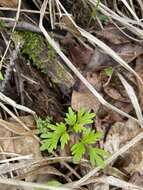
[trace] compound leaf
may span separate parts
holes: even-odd
[[[65,120],[68,125],[73,126],[76,122],[77,118],[76,114],[72,109],[70,106],[68,109],[68,113],[66,113],[66,116]]]
[[[44,133],[39,136],[43,139],[51,138],[53,134],[52,132],[46,132],[48,133]]]
[[[96,143],[97,140],[101,139],[102,135],[102,133],[100,132],[95,132],[95,130],[87,129],[85,130],[84,131],[82,141],[84,144],[92,144]]]
[[[66,128],[65,124],[61,122],[62,123],[58,123],[54,126],[55,125],[49,125],[49,127],[51,130],[52,131],[53,129],[53,132],[48,132],[44,134],[41,135],[42,139],[43,137],[44,139],[42,142],[41,150],[49,150],[47,151],[51,152],[57,148],[58,141],[60,140],[61,142],[62,148],[65,144],[66,142],[67,144],[67,139],[68,139],[67,135],[65,136],[62,135],[65,134],[66,134]],[[61,138],[62,136],[62,140]]]
[[[60,139],[61,145],[61,149],[63,150],[65,146],[68,142],[70,138],[68,133],[65,131],[62,135]]]
[[[1,71],[0,72],[0,80],[4,80],[4,77]]]
[[[113,73],[113,68],[111,67],[109,67],[105,69],[105,72],[108,77],[111,77]]]
[[[93,118],[94,118],[96,114],[94,113],[87,112],[83,109],[80,109],[78,113],[77,123],[81,125],[84,125],[93,123]]]
[[[84,128],[83,125],[81,125],[77,123],[76,123],[73,128],[76,133],[81,132],[85,129]]]
[[[103,150],[97,148],[91,147],[89,147],[89,155],[91,164],[94,166],[96,165],[102,168],[106,167],[105,166],[105,164],[104,157],[106,152]]]
[[[73,162],[75,163],[79,163],[85,152],[85,148],[83,143],[81,142],[77,142],[79,143],[74,144],[71,149],[73,157]]]

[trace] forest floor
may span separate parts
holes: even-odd
[[[143,190],[143,114],[143,21],[143,3],[139,0],[116,0],[112,2],[108,0],[52,0],[22,0],[0,0],[0,108],[0,190],[40,190],[44,189],[53,190],[68,190],[72,189],[93,190]]]

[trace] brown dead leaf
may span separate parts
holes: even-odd
[[[17,5],[17,0],[0,0],[0,4],[1,6],[15,8]]]
[[[34,137],[30,136],[27,136],[19,139],[15,139],[12,141],[10,142],[13,143],[13,147],[11,147],[11,150],[8,146],[7,149],[5,151],[11,152],[10,151],[18,154],[25,155],[32,154],[34,159],[38,159],[41,158],[40,146],[39,143]]]
[[[75,37],[81,37],[82,36],[80,32],[77,28],[75,24],[74,26],[74,24],[69,18],[67,15],[63,15],[60,19],[60,24],[59,22],[60,26],[61,26],[65,29],[72,33]]]
[[[106,141],[104,145],[105,150],[110,151],[108,152],[113,153],[117,151],[129,141],[142,131],[142,130],[136,122],[130,119],[126,122],[116,122],[111,128],[107,136]],[[129,173],[134,173],[135,171],[142,172],[143,170],[143,141],[141,141],[138,143],[129,150],[124,154],[122,156],[122,163],[119,167],[125,170]]]
[[[82,82],[80,82],[78,87],[78,91],[73,90],[71,104],[73,108],[74,109],[78,111],[80,108],[84,108],[88,110],[94,110],[94,113],[95,111],[96,113],[99,108],[100,104],[97,98],[90,92],[89,91]],[[86,74],[86,78],[98,91],[101,87],[101,83],[99,79],[99,76],[96,74],[87,72],[89,73]]]
[[[29,115],[27,116],[22,116],[18,117],[28,128],[32,130],[32,129],[36,129],[35,121],[33,117],[34,116]],[[19,125],[13,118],[9,118],[9,123],[13,124],[16,128],[16,129],[21,127]],[[24,130],[25,132],[25,129]]]
[[[70,44],[69,47],[70,58],[73,64],[74,63],[76,65],[81,67],[88,64],[90,61],[94,51],[92,48],[87,45],[85,47],[84,45],[77,42],[74,42]]]
[[[0,121],[0,137],[2,137],[2,138],[5,137],[5,139],[3,140],[1,139],[1,147],[2,147],[2,149],[4,152],[11,152],[11,153],[21,154],[21,155],[29,155],[29,154],[32,154],[34,159],[38,159],[38,158],[41,158],[40,146],[38,140],[33,135],[30,136],[30,133],[27,133],[28,134],[28,136],[23,136],[23,134],[26,134],[26,130],[22,128],[19,124],[20,124],[14,121],[4,121],[4,120],[2,120]],[[21,117],[20,119],[27,125],[27,127],[29,127],[29,130],[30,128],[34,128],[35,130],[36,126],[34,125],[34,122],[35,122],[34,119],[31,116]],[[12,138],[14,136],[18,138]],[[18,136],[18,135],[22,135],[22,136]],[[19,134],[16,136],[16,134]]]
[[[101,39],[103,39],[105,41],[109,42],[113,44],[117,44],[115,45],[127,43],[130,41],[129,38],[128,38],[121,32],[116,27],[112,26],[105,26],[103,30],[99,31],[95,31],[96,36]]]
[[[72,96],[72,102],[71,102],[73,109],[77,111],[81,108],[85,108],[87,110],[94,110],[94,113],[95,111],[96,113],[99,108],[100,104],[96,97],[91,93],[89,92],[83,92],[83,93],[81,92],[73,91]]]
[[[98,112],[96,120],[98,118],[100,121],[101,125],[103,129],[107,126],[109,126],[114,123],[116,122],[120,122],[124,121],[125,118],[119,114],[111,110],[110,110],[103,106],[101,106]],[[112,101],[111,104],[115,106],[119,109],[120,109],[125,112],[128,113],[130,113],[132,110],[132,105],[129,103],[117,101]]]
[[[129,103],[130,101],[129,102],[128,98],[122,96],[120,92],[118,92],[120,91],[112,87],[108,86],[107,85],[104,89],[105,93],[109,95],[110,97],[114,99],[122,102],[126,102]]]
[[[143,48],[139,45],[131,43],[125,43],[127,44],[112,45],[111,43],[110,47],[124,60],[129,64],[131,62],[136,58],[143,53]],[[104,68],[111,66],[117,66],[118,64],[109,56],[104,52],[103,51],[98,49],[99,48],[95,48],[94,54],[93,54],[91,59],[88,65],[87,64],[87,69],[94,71],[102,70]]]
[[[134,121],[130,119],[126,122],[117,122],[113,125],[112,125],[111,129],[110,129],[106,140],[108,144],[109,142],[110,141],[112,145],[111,145],[113,148],[116,142],[117,139],[118,142],[118,146],[116,150],[112,150],[114,151],[112,153],[116,151],[120,148],[125,144],[126,144],[126,142],[130,140],[134,137],[140,132],[141,132],[141,130],[138,124]],[[114,137],[115,136],[119,138],[116,138],[116,141]],[[107,147],[107,148],[108,149],[110,146]],[[112,140],[113,138],[114,140],[114,141]]]
[[[131,43],[122,44],[114,46],[113,47],[114,51],[124,60],[128,63],[129,63],[135,59],[136,58],[143,53],[143,49],[142,46],[138,45],[139,44],[134,44],[130,42]]]
[[[89,82],[95,87],[97,91],[100,91],[102,87],[102,83],[100,79],[100,75],[94,72],[86,72],[85,77],[88,81]],[[84,87],[86,86],[81,82],[79,86],[79,91],[85,91],[86,93],[87,90],[88,89]]]
[[[102,90],[103,89],[104,90],[103,95],[105,99],[113,105],[125,112],[128,113],[130,113],[133,109],[132,105],[128,96],[125,90],[125,89],[121,83],[119,79],[116,75],[117,74],[113,73],[112,77],[108,83],[109,78],[103,69],[103,71],[102,71],[100,71],[100,80],[103,86]],[[102,122],[109,124],[119,121],[123,121],[124,119],[124,117],[115,112],[111,110],[106,109],[108,108],[103,108],[103,105],[100,109],[100,111],[98,115],[100,119],[101,117]],[[128,73],[126,74],[125,72],[126,76]]]

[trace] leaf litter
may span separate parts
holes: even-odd
[[[11,69],[4,93],[18,104],[26,106],[35,112],[38,116],[43,118],[50,117],[57,122],[62,121],[69,105],[78,112],[82,107],[97,114],[94,123],[86,126],[97,131],[102,130],[105,137],[97,143],[99,148],[103,148],[111,154],[116,154],[134,138],[142,132],[141,128],[135,121],[124,117],[102,105],[102,104],[64,64],[60,57],[56,55],[57,60],[53,59],[49,61],[47,45],[46,39],[38,57],[43,63],[47,73],[40,71],[36,65],[36,57],[29,57],[27,50],[25,54],[17,51],[17,60],[15,60],[15,68]],[[81,155],[84,151],[84,147],[80,144],[77,149],[76,138],[73,134],[71,137],[71,142],[62,150],[57,149],[54,153],[50,154],[46,152],[41,153],[40,148],[40,139],[35,137],[37,133],[36,119],[26,114],[25,110],[19,112],[11,106],[7,108],[18,116],[15,116],[26,124],[29,130],[22,128],[18,122],[12,120],[5,111],[1,110],[0,128],[0,166],[1,170],[0,174],[8,178],[18,179],[46,184],[54,180],[61,184],[65,184],[70,187],[71,182],[73,185],[80,184],[80,180],[84,180],[93,168],[90,165],[86,155],[77,166],[72,160],[66,161],[61,157],[68,158],[70,155],[69,151],[72,142],[74,144],[73,149],[74,153],[78,152],[80,145]],[[142,126],[142,120],[143,102],[142,97],[143,91],[141,82],[132,74],[123,68],[104,51],[85,38],[82,37],[82,33],[77,30],[76,26],[69,20],[67,16],[60,18],[62,14],[58,1],[51,5],[49,0],[50,20],[46,15],[45,20],[50,25],[52,21],[52,27],[57,27],[58,31],[51,34],[56,38],[58,46],[61,46],[64,52],[74,65],[82,74],[104,98],[108,102],[125,112],[138,119]],[[74,19],[78,25],[92,34],[107,45],[130,66],[134,69],[140,78],[143,79],[142,72],[142,58],[143,50],[142,43],[134,40],[135,36],[125,26],[121,24],[120,30],[110,19],[100,20],[104,6],[100,2],[98,6],[101,11],[94,14],[90,2],[82,2],[61,2],[67,10],[74,15]],[[117,189],[142,189],[142,175],[143,165],[142,140],[112,161],[109,166],[98,172],[87,180],[85,189],[106,189],[110,190]],[[36,9],[38,12],[43,2],[39,0],[33,0],[31,6],[25,1],[21,8]],[[26,22],[38,23],[37,19],[33,13],[27,13],[23,10],[23,17]],[[0,1],[1,6],[12,7],[16,7],[17,1]],[[7,59],[1,72],[1,77],[9,72]],[[52,158],[56,160],[56,156],[62,158],[52,163],[46,160],[46,158]],[[96,153],[89,147],[90,155]],[[5,39],[8,40],[8,33],[6,30]],[[6,59],[10,58],[11,54],[7,53]],[[14,46],[10,46],[9,51],[13,50]],[[90,161],[95,162],[91,155]],[[84,16],[82,7],[86,10]],[[88,182],[88,180],[95,180],[95,182]],[[132,11],[129,12],[136,18]],[[125,10],[130,8],[126,5]],[[84,23],[88,23],[86,28]],[[5,185],[9,189],[13,188]],[[9,15],[4,13],[7,18]],[[93,13],[91,18],[90,12]]]

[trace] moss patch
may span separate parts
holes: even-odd
[[[45,43],[45,39],[40,35],[35,33],[29,32],[15,32],[13,36],[13,40],[16,44],[18,42],[23,43],[23,47],[22,47],[21,51],[23,55],[28,56],[28,57],[37,68],[44,72],[45,71],[44,68],[46,62],[48,61],[52,62],[55,61],[56,57],[55,51],[53,49],[48,43]]]

